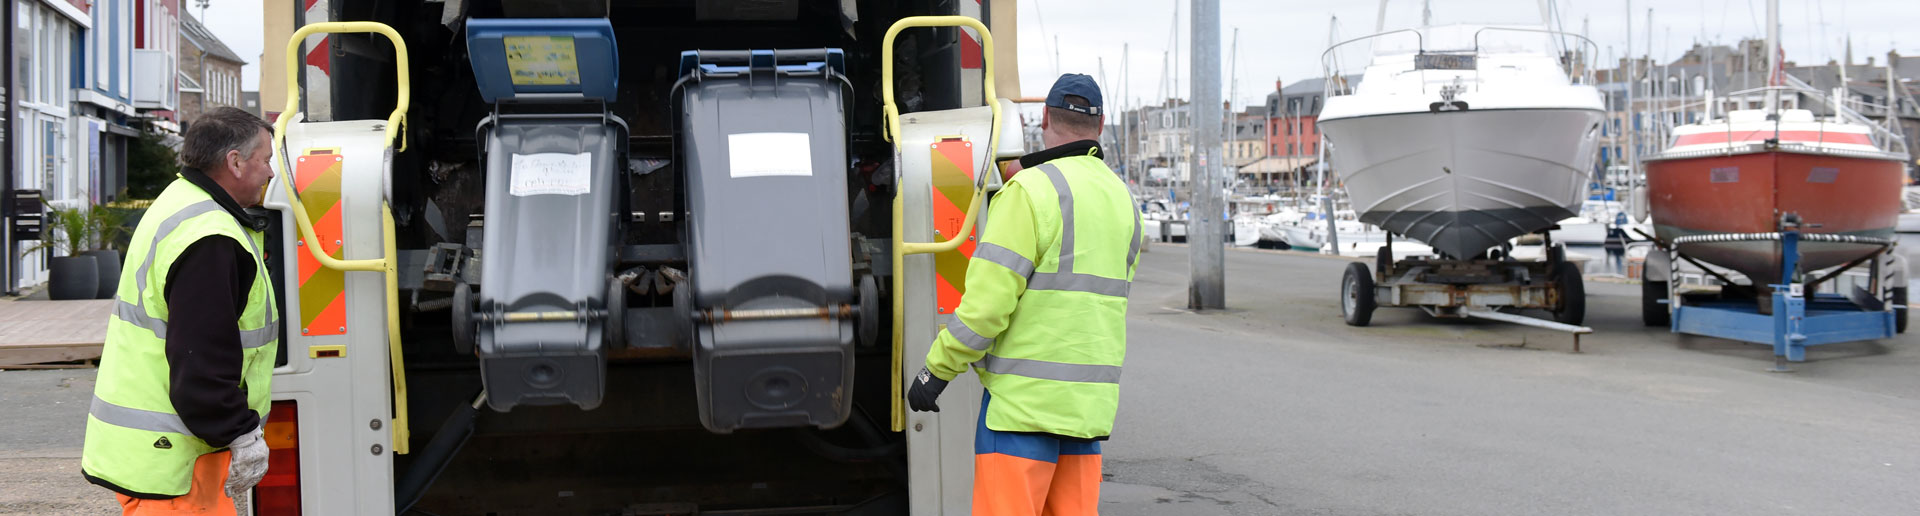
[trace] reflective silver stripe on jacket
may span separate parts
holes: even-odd
[[[990,373],[1058,381],[1092,383],[1119,383],[1122,369],[1118,366],[1077,364],[1000,357],[988,354],[975,366]]]
[[[971,349],[978,351],[987,350],[994,343],[993,339],[981,336],[975,332],[956,314],[948,324],[946,329],[953,337]]]
[[[1131,284],[1126,280],[1072,272],[1076,249],[1074,203],[1073,194],[1064,175],[1056,165],[1042,164],[1039,168],[1047,175],[1056,190],[1062,215],[1062,230],[1057,273],[1038,272],[1033,274],[1028,283],[1028,290],[1051,290],[1084,292],[1119,297],[1127,297]],[[1135,216],[1135,239],[1131,245],[1127,265],[1131,268],[1138,245],[1139,220]]]
[[[225,210],[216,201],[207,200],[189,205],[165,219],[157,228],[141,267],[134,273],[138,294],[147,292],[149,280],[148,275],[157,256],[157,245],[187,220],[200,215]],[[138,295],[133,303],[117,298],[114,314],[120,320],[152,332],[156,338],[166,339],[167,320],[149,316],[144,307],[144,295]],[[267,321],[260,329],[240,330],[240,339],[243,347],[251,349],[263,346],[275,340],[278,335],[278,314],[270,307],[266,311]],[[256,257],[260,255],[258,246],[249,238],[245,241]],[[265,271],[256,271],[260,278],[269,277],[259,273]]]
[[[113,404],[95,396],[90,405],[89,414],[102,422],[119,427],[158,432],[168,432],[189,435],[193,435],[178,415],[126,407]]]
[[[1129,281],[1086,274],[1072,273],[1036,273],[1028,285],[1029,290],[1051,290],[1084,292],[1119,297],[1126,297],[1130,289]]]
[[[1003,266],[1023,278],[1031,278],[1035,265],[1033,261],[1011,250],[991,242],[978,244],[972,258],[979,259]]]
[[[1129,246],[1127,261],[1129,272],[1131,272],[1136,262],[1142,243],[1143,236],[1142,225],[1139,214],[1130,207],[1129,211],[1132,212],[1134,224],[1134,232],[1131,240]]]

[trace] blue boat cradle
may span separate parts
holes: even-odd
[[[1811,241],[1871,244],[1884,246],[1882,252],[1893,244],[1889,239],[1825,234],[1802,234],[1796,230],[1773,233],[1694,235],[1677,238],[1673,243],[1675,250],[1692,243],[1779,240],[1784,274],[1779,283],[1771,284],[1771,315],[1761,314],[1754,302],[1744,299],[1720,299],[1688,304],[1673,296],[1668,297],[1672,304],[1671,331],[1754,343],[1772,345],[1775,357],[1794,362],[1804,361],[1807,347],[1837,343],[1890,338],[1896,334],[1895,308],[1885,303],[1865,306],[1840,294],[1804,292],[1805,283],[1792,281],[1798,263],[1800,241]]]

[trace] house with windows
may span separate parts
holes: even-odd
[[[178,131],[169,121],[175,101],[170,89],[149,87],[155,83],[173,84],[173,43],[160,43],[155,36],[175,34],[178,0],[7,0],[8,43],[4,55],[11,82],[3,85],[5,125],[0,137],[4,150],[4,181],[0,181],[0,215],[11,216],[15,193],[33,194],[53,208],[77,208],[120,200],[126,184],[129,152],[145,122],[158,119],[160,129]],[[23,241],[11,232],[13,220],[0,220],[0,240],[6,252],[0,256],[0,292],[14,292],[46,281],[52,251],[21,252],[38,241]]]
[[[118,201],[126,183],[128,150],[138,135],[133,122],[140,115],[133,105],[133,40],[136,21],[135,0],[94,0],[91,9],[92,26],[80,41],[83,51],[76,57],[74,78],[81,83],[74,86],[72,159],[84,200],[94,205]]]
[[[91,194],[85,189],[89,181],[79,174],[86,164],[77,162],[74,149],[80,140],[74,127],[75,90],[84,90],[77,67],[86,63],[85,37],[95,23],[90,10],[95,5],[85,0],[7,0],[13,3],[9,12],[12,41],[8,42],[14,87],[9,89],[9,189],[36,191],[54,206],[69,207],[80,203]],[[32,285],[47,281],[47,261],[54,256],[48,250],[22,254],[23,245],[9,233],[6,237],[8,265],[6,291],[14,291],[21,285]]]
[[[182,13],[180,27],[179,85],[180,103],[178,120],[187,126],[202,113],[223,106],[245,109],[242,91],[241,69],[247,62],[226,45],[194,16]]]
[[[179,0],[134,0],[136,9],[136,20],[134,40],[134,107],[151,117],[153,126],[160,131],[179,133],[177,113],[179,102],[178,70],[181,8]]]

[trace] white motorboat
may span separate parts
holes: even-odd
[[[1186,237],[1186,215],[1183,210],[1176,209],[1169,201],[1158,199],[1147,201],[1141,212],[1142,216],[1142,229],[1149,239],[1165,242],[1184,242]]]
[[[1327,236],[1329,228],[1327,215],[1317,210],[1284,209],[1261,219],[1260,240],[1282,243],[1288,248],[1296,250],[1331,252]],[[1376,226],[1362,222],[1352,210],[1337,210],[1332,217],[1339,254],[1349,256],[1374,256],[1388,240],[1387,232]],[[1433,256],[1433,249],[1418,242],[1396,237],[1393,241],[1395,257]]]
[[[1233,216],[1233,226],[1232,245],[1240,247],[1251,247],[1256,246],[1261,238],[1260,228],[1261,224],[1261,218],[1253,214],[1242,214]]]
[[[1624,204],[1617,201],[1589,198],[1582,206],[1578,215],[1557,222],[1559,229],[1550,230],[1552,241],[1572,245],[1600,245],[1604,244],[1608,229],[1616,223],[1626,211]],[[1629,224],[1629,232],[1633,225]]]
[[[1331,158],[1361,221],[1426,243],[1447,257],[1468,258],[1520,235],[1537,232],[1578,214],[1587,193],[1604,112],[1601,97],[1588,78],[1570,78],[1551,42],[1560,38],[1539,33],[1544,27],[1536,25],[1441,25],[1381,33],[1333,46],[1328,53],[1354,42],[1372,42],[1373,52],[1358,87],[1349,87],[1346,80],[1329,81],[1326,104],[1318,120],[1330,147]],[[1347,77],[1330,61],[1328,77]]]

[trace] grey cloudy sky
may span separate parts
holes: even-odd
[[[1118,104],[1117,92],[1139,102],[1164,97],[1163,53],[1170,50],[1177,7],[1179,93],[1184,98],[1190,83],[1190,0],[1019,0],[1022,93],[1041,96],[1060,71],[1098,75],[1103,58],[1107,77],[1101,81],[1112,104]],[[1278,77],[1290,81],[1322,75],[1317,60],[1327,44],[1329,16],[1338,16],[1341,39],[1363,36],[1373,31],[1377,2],[1286,0],[1221,0],[1222,64],[1228,66],[1234,27],[1239,27],[1238,81],[1241,104],[1260,101]],[[1851,33],[1857,60],[1898,48],[1905,55],[1920,55],[1920,3],[1909,0],[1781,0],[1783,45],[1790,60],[1811,64],[1844,54],[1841,41]],[[1664,61],[1676,58],[1697,40],[1731,44],[1744,37],[1764,36],[1764,0],[1680,0],[1659,2],[1633,1],[1634,52],[1646,54],[1646,8],[1654,7],[1653,56]],[[256,89],[262,48],[261,3],[248,0],[212,0],[202,20],[250,64],[244,72],[246,89]],[[1627,7],[1625,0],[1556,0],[1565,12],[1566,30],[1578,33],[1581,20],[1590,20],[1590,35],[1607,55],[1609,45],[1616,59],[1625,50]],[[1533,0],[1432,1],[1436,22],[1485,21],[1488,16],[1529,18],[1539,11]],[[1419,7],[1415,1],[1392,2],[1392,21],[1417,19]],[[184,0],[189,13],[202,16],[195,0]],[[1122,68],[1127,68],[1126,92],[1119,91]],[[1126,44],[1128,60],[1122,62],[1122,44]],[[1222,69],[1223,85],[1231,88]]]
[[[1128,70],[1124,97],[1138,103],[1164,97],[1163,52],[1168,50],[1177,5],[1180,54],[1190,52],[1191,0],[1021,0],[1019,4],[1021,78],[1024,95],[1042,96],[1055,77],[1054,42],[1057,35],[1058,71],[1098,74],[1103,59],[1106,77],[1102,82],[1109,104],[1116,104],[1122,68],[1122,44],[1126,44]],[[1262,101],[1277,77],[1290,82],[1322,75],[1318,59],[1328,43],[1329,17],[1338,15],[1341,40],[1372,34],[1379,3],[1361,1],[1221,0],[1222,88],[1230,88],[1227,69],[1235,26],[1239,28],[1238,76],[1240,105]],[[1904,55],[1920,55],[1920,3],[1912,0],[1780,0],[1783,47],[1789,59],[1807,65],[1845,54],[1841,41],[1851,33],[1857,61],[1897,48]],[[1678,57],[1697,40],[1730,45],[1745,37],[1764,37],[1765,4],[1764,0],[1636,0],[1632,2],[1634,54],[1647,54],[1647,8],[1655,8],[1652,56],[1663,63]],[[1610,45],[1615,59],[1624,55],[1628,6],[1624,0],[1555,0],[1566,15],[1564,30],[1579,33],[1582,19],[1590,21],[1590,35],[1605,57]],[[1435,22],[1453,22],[1538,20],[1539,4],[1531,0],[1433,0]],[[1395,20],[1418,20],[1420,2],[1398,1],[1390,3],[1389,30]],[[1179,56],[1180,98],[1190,86],[1190,58]]]
[[[200,0],[181,0],[182,7],[189,14],[199,19],[225,44],[248,62],[242,71],[244,90],[257,91],[264,35],[262,26],[263,20],[262,1],[242,0],[208,0],[208,7],[203,11],[199,6]],[[284,53],[284,40],[275,47]],[[283,69],[277,73],[286,73]]]

